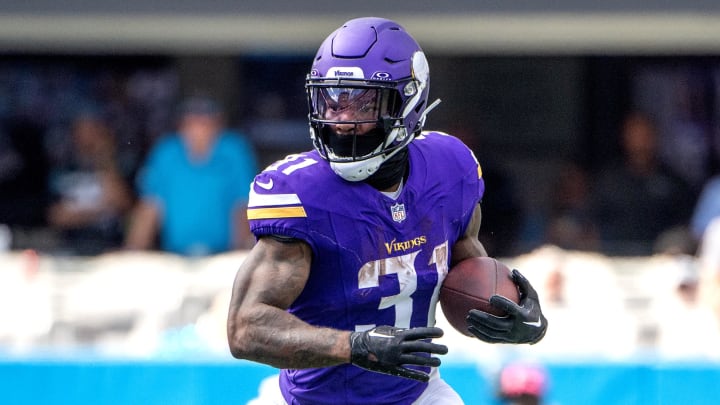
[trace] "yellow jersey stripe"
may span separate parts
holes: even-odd
[[[482,169],[480,165],[477,166],[478,175],[478,179],[482,178]]]
[[[252,208],[247,210],[247,216],[249,220],[282,218],[307,217],[305,210],[302,206],[297,206],[295,207],[286,207],[264,208]]]

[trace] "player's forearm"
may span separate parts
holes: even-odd
[[[258,304],[252,311],[239,312],[231,315],[231,319],[228,325],[228,338],[231,352],[234,357],[260,362],[279,368],[308,368],[325,367],[349,362],[350,356],[349,336],[350,332],[312,326],[302,321],[293,315],[274,307]]]

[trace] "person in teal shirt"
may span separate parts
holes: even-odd
[[[216,102],[208,98],[191,97],[181,104],[178,132],[161,138],[152,149],[138,175],[139,200],[134,210],[126,236],[126,248],[134,250],[159,248],[164,251],[189,256],[203,256],[251,246],[253,241],[248,226],[245,212],[249,187],[257,171],[257,160],[252,145],[239,133],[226,128],[221,110]]]

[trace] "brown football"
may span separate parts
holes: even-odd
[[[449,323],[457,330],[465,335],[472,336],[467,330],[465,318],[471,309],[477,309],[498,316],[506,316],[505,312],[490,305],[489,300],[493,295],[501,295],[519,304],[520,295],[511,275],[511,268],[499,261],[490,257],[474,257],[463,260],[450,269],[442,285],[439,298],[442,311]]]

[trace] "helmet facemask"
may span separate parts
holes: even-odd
[[[350,181],[361,181],[373,174],[383,162],[391,157],[401,148],[406,146],[415,134],[407,131],[403,117],[404,104],[397,88],[404,87],[417,88],[412,79],[402,83],[386,81],[374,81],[343,79],[314,79],[309,77],[306,85],[309,103],[311,134],[315,147],[325,159],[329,161],[338,174]]]
[[[387,152],[385,148],[389,146],[388,139],[394,128],[400,127],[401,118],[397,116],[400,109],[400,100],[396,90],[392,88],[366,87],[343,87],[331,86],[325,87],[308,84],[310,107],[310,120],[320,152],[329,162],[350,162],[368,159]]]

